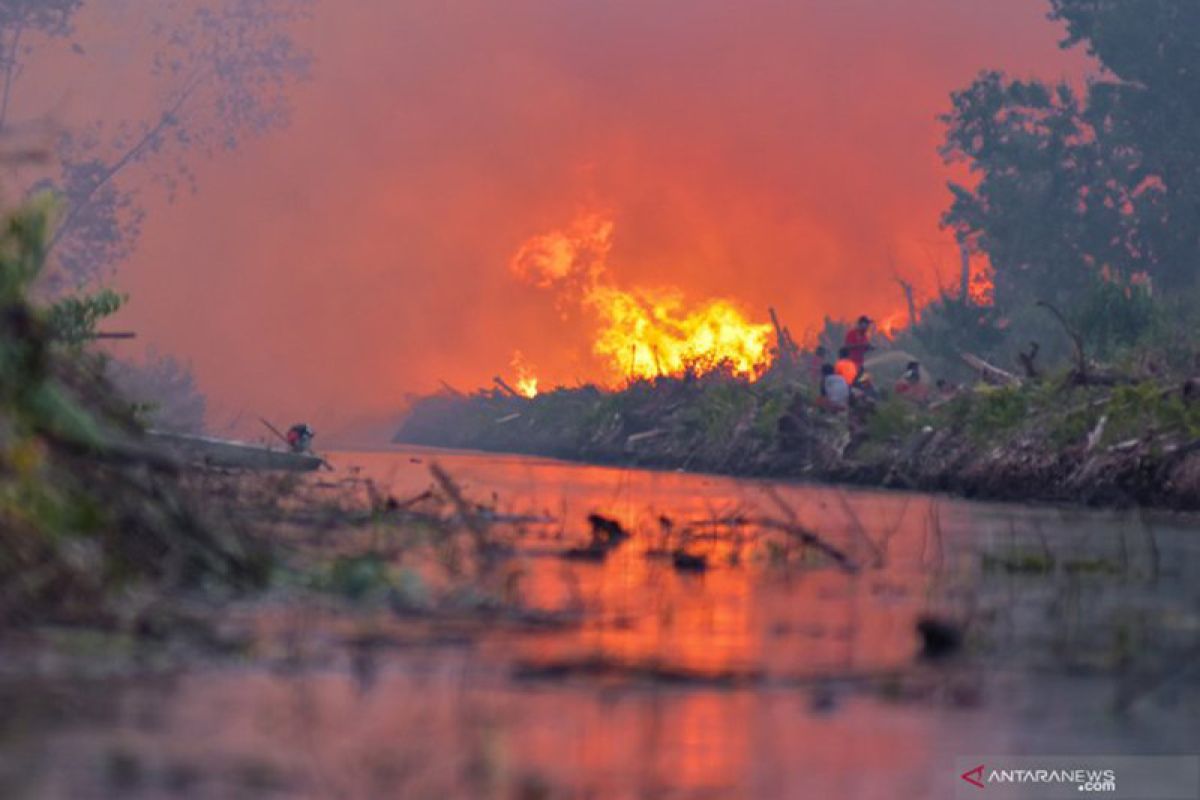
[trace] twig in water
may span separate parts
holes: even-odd
[[[429,467],[429,471],[437,484],[450,501],[459,517],[471,533],[480,552],[484,552],[488,548],[486,524],[475,513],[463,496],[458,486],[444,469],[436,462],[432,462]]]
[[[755,522],[759,527],[776,529],[792,535],[806,545],[811,546],[828,556],[832,560],[844,571],[850,574],[858,573],[859,567],[845,552],[830,543],[815,533],[793,523],[786,523],[768,519],[762,519]]]
[[[837,490],[836,495],[844,511],[850,519],[852,529],[858,538],[866,542],[874,555],[873,562],[876,567],[882,566],[884,560],[883,553],[879,546],[870,538],[857,515],[841,490]]]

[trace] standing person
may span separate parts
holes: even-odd
[[[855,362],[852,358],[848,348],[844,347],[838,351],[838,361],[833,366],[833,370],[844,379],[847,385],[852,385],[857,381],[862,370],[861,365]]]
[[[862,315],[858,319],[855,327],[846,332],[844,343],[844,348],[849,351],[849,357],[861,371],[864,365],[865,356],[868,351],[874,349],[870,341],[870,329],[873,322],[868,316]]]

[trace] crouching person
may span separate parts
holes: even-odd
[[[850,395],[850,387],[844,376],[838,373],[832,365],[826,364],[822,368],[822,380],[820,386],[820,396],[817,401],[817,406],[829,411],[838,412],[845,411],[849,405]]]

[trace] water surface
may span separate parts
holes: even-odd
[[[230,797],[913,798],[953,796],[955,756],[976,753],[1175,753],[1199,751],[1200,542],[1194,518],[970,503],[928,496],[575,465],[541,459],[409,449],[337,454],[340,469],[353,465],[401,500],[430,486],[429,463],[440,462],[468,496],[502,514],[522,517],[515,555],[506,561],[510,599],[551,626],[505,624],[434,632],[390,611],[307,605],[282,596],[233,613],[270,617],[286,634],[236,657],[212,658],[182,668],[89,679],[7,680],[0,688],[6,719],[0,723],[0,794],[19,797]],[[600,563],[563,560],[562,550],[587,543],[589,512],[616,519],[634,535]],[[964,631],[965,652],[942,663],[922,661],[915,621],[930,615]],[[847,571],[779,530],[788,526],[809,530],[846,553],[859,569]],[[680,571],[665,553],[681,547],[706,561],[704,572]]]

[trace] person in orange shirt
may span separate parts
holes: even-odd
[[[861,366],[852,359],[851,352],[848,348],[842,347],[838,353],[838,360],[834,366],[834,371],[843,377],[848,385],[853,386],[859,377],[861,370]]]

